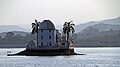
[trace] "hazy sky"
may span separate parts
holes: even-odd
[[[75,24],[78,24],[83,23],[87,21],[91,21],[94,20],[99,21],[99,20],[112,18],[120,16],[120,0],[0,0],[0,25],[9,24],[15,25],[22,24],[31,24],[34,20],[35,18],[39,20],[39,21],[43,21],[45,19],[49,19],[56,25],[61,25],[66,21],[68,21],[73,20]]]

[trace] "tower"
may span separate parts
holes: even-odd
[[[56,45],[56,30],[54,24],[49,20],[44,20],[40,25],[38,33],[38,47],[48,48],[53,47],[57,46]]]

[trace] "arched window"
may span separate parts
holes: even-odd
[[[43,30],[40,31],[43,32]]]
[[[43,42],[41,42],[41,45],[43,45]]]
[[[62,43],[62,45],[65,45],[65,43]]]
[[[43,36],[41,34],[41,39],[43,39]]]
[[[51,39],[51,36],[49,36],[49,39]]]
[[[50,47],[52,45],[50,41],[49,43]]]
[[[58,42],[58,35],[56,35],[56,42]]]

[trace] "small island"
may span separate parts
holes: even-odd
[[[18,53],[14,54],[7,54],[10,55],[18,55],[33,56],[48,56],[63,55],[80,55],[74,52],[73,41],[69,36],[70,36],[70,32],[71,33],[73,34],[75,31],[73,26],[76,24],[70,23],[74,21],[66,22],[65,22],[63,26],[63,30],[62,32],[56,29],[53,23],[49,20],[45,20],[42,22],[38,22],[35,18],[35,23],[32,23],[32,34],[37,36],[37,41],[36,41],[32,39],[29,42],[26,46],[26,50],[24,50]]]

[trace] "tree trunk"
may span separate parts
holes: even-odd
[[[37,25],[37,48],[38,46],[38,23]]]
[[[37,48],[38,46],[38,31],[37,33]]]
[[[69,33],[67,33],[67,43],[69,40]]]
[[[69,43],[68,45],[69,41],[69,31],[67,34],[67,46],[69,50]]]

